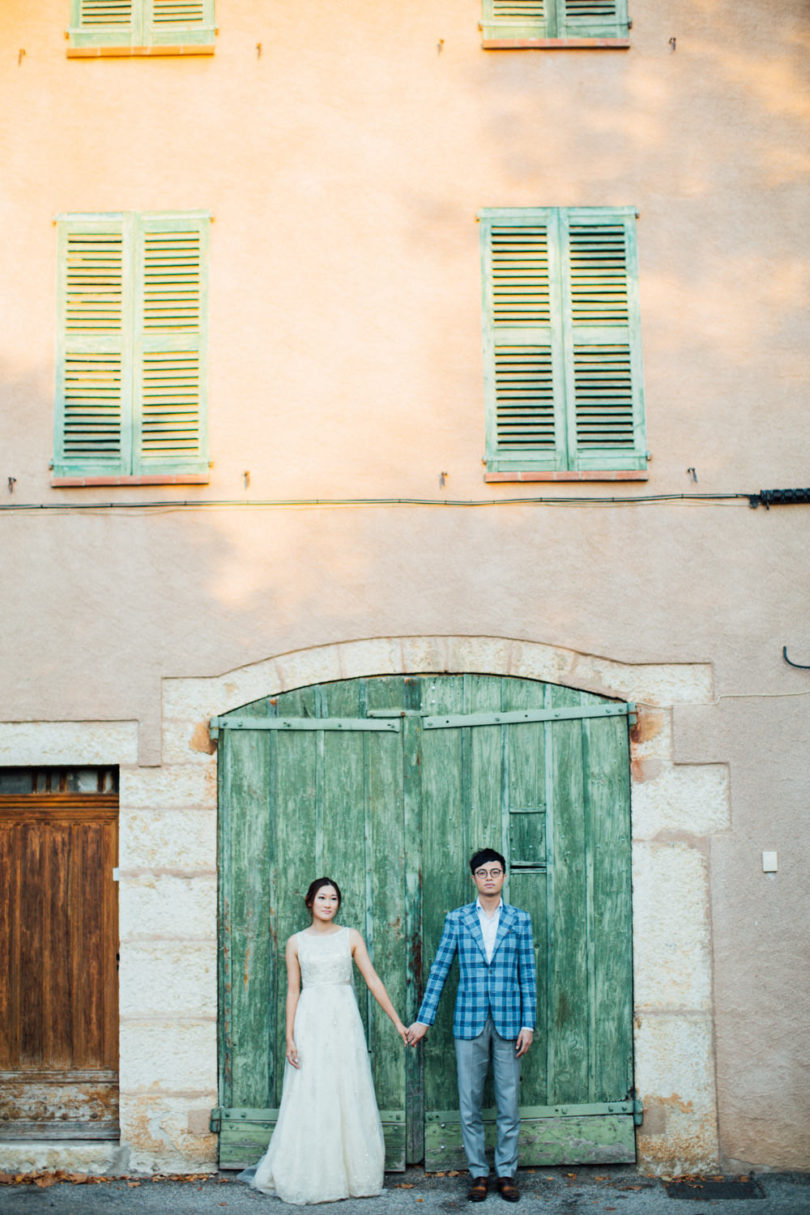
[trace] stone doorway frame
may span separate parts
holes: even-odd
[[[730,826],[728,768],[723,763],[677,764],[672,744],[675,708],[713,704],[712,667],[705,663],[626,663],[530,641],[480,636],[423,636],[347,641],[285,653],[217,676],[162,680],[162,756],[160,766],[140,766],[134,753],[136,723],[0,723],[0,763],[9,764],[77,763],[92,752],[93,762],[120,765],[120,1009],[121,1145],[114,1145],[117,1171],[192,1173],[216,1169],[216,1138],[207,1127],[210,1109],[217,1105],[217,832],[217,758],[208,720],[256,699],[312,684],[374,675],[471,673],[537,679],[636,703],[639,719],[631,734],[635,1082],[646,1113],[637,1137],[638,1167],[648,1173],[706,1172],[719,1167],[713,1016],[709,849],[712,835]],[[15,1171],[48,1167],[108,1171],[113,1162],[75,1142],[68,1151],[53,1144],[32,1145]]]

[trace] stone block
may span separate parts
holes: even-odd
[[[122,871],[133,869],[172,870],[184,873],[199,871],[215,874],[217,853],[216,814],[215,810],[169,810],[159,811],[137,810],[130,812],[122,812],[120,821],[119,862]]]
[[[198,1017],[215,1017],[217,1010],[217,954],[216,939],[212,938],[209,942],[141,941],[120,944],[120,1016],[130,1018],[179,1016]]]
[[[666,1009],[710,1010],[711,1005],[711,949],[708,868],[706,859],[700,851],[683,843],[636,845],[633,851],[634,929],[634,989],[636,1009],[642,1013],[645,1008]]]
[[[0,723],[0,764],[15,766],[66,765],[74,767],[96,765],[133,764],[138,761],[138,728],[136,722],[85,721],[81,722],[28,722]]]
[[[401,637],[399,641],[401,658],[400,667],[402,673],[433,673],[449,671],[448,639],[444,637]]]
[[[121,1094],[121,1125],[122,1139],[129,1151],[131,1171],[147,1173],[173,1173],[190,1174],[216,1171],[217,1162],[217,1136],[208,1130],[209,1110],[217,1104],[216,1093],[213,1089],[206,1100],[200,1095],[189,1097],[160,1094]]]
[[[571,674],[573,664],[577,656],[571,651],[529,642],[513,640],[511,647],[508,673],[512,676],[567,685],[573,682]]]
[[[451,671],[465,672],[500,673],[510,671],[513,641],[508,638],[486,637],[449,637],[447,641],[448,664]]]
[[[202,766],[209,763],[212,756],[216,754],[216,741],[211,739],[209,730],[210,716],[196,718],[164,718],[161,739],[161,753],[163,763],[168,765],[179,764],[194,764]]]
[[[84,1140],[44,1140],[0,1142],[0,1172],[25,1175],[42,1172],[59,1172],[87,1174],[91,1176],[119,1176],[127,1173],[129,1166],[129,1154],[125,1146],[116,1142]],[[45,1198],[46,1191],[31,1190],[31,1197]],[[20,1210],[28,1209],[28,1204],[20,1202]],[[15,1208],[10,1205],[4,1208],[10,1212]]]
[[[636,1016],[635,1048],[637,1092],[648,1114],[638,1131],[638,1168],[654,1174],[698,1173],[716,1170],[718,1165],[717,1117],[711,1018],[707,1015],[642,1013]]]
[[[176,1018],[130,1019],[122,1016],[120,1027],[120,1085],[122,1094],[151,1091],[195,1093],[217,1091],[217,1027],[214,1015],[207,1019]]]
[[[633,836],[637,839],[650,839],[663,832],[680,832],[703,837],[727,829],[730,823],[730,807],[728,771],[725,765],[697,765],[673,766],[666,763],[634,762],[631,799]]]
[[[215,808],[217,803],[217,790],[216,767],[213,757],[208,757],[208,764],[166,764],[158,768],[122,767],[120,773],[120,802],[122,809],[145,808],[156,810],[175,807],[202,809]]]
[[[122,875],[119,890],[119,933],[122,943],[146,937],[204,938],[216,939],[217,886],[215,874],[209,874],[184,877],[148,873],[132,876]]]
[[[402,652],[400,639],[383,637],[344,643],[337,647],[341,678],[352,678],[364,676],[399,674],[402,670]]]

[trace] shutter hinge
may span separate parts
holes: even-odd
[[[643,1122],[643,1112],[644,1114],[643,1102],[637,1098],[633,1100],[633,1118],[635,1126],[641,1126]]]
[[[222,1111],[220,1107],[216,1107],[211,1110],[209,1127],[212,1133],[218,1133],[221,1131],[222,1119]]]

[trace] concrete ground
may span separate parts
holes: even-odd
[[[760,1194],[743,1198],[707,1196],[694,1177],[683,1187],[690,1196],[678,1198],[664,1182],[617,1168],[570,1168],[522,1170],[518,1178],[523,1198],[514,1208],[492,1193],[478,1209],[483,1215],[511,1210],[547,1215],[805,1215],[810,1215],[810,1174],[759,1174],[752,1178]],[[44,1177],[37,1183],[0,1185],[0,1215],[234,1215],[271,1215],[294,1209],[248,1188],[231,1174],[223,1173],[209,1177],[144,1179],[130,1178],[76,1183]],[[419,1169],[386,1176],[386,1191],[378,1198],[349,1200],[320,1208],[339,1215],[441,1215],[474,1210],[466,1200],[467,1176],[428,1176]]]

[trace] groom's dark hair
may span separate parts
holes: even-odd
[[[504,857],[492,848],[485,848],[475,852],[469,861],[470,871],[474,874],[477,868],[484,864],[492,862],[496,862],[500,864],[502,869],[506,872],[506,865]]]

